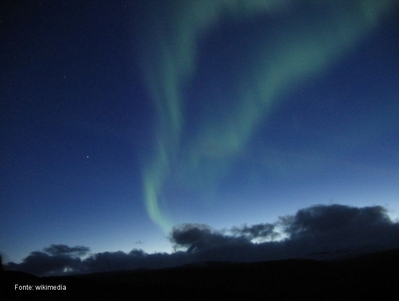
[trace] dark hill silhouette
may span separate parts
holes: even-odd
[[[29,274],[18,272],[4,271],[3,285],[5,289],[4,296],[9,300],[398,300],[397,293],[398,278],[395,273],[399,268],[399,250],[391,250],[345,259],[328,261],[324,260],[297,259],[252,263],[212,262],[154,270],[145,269],[132,271],[108,272],[83,275],[56,277],[36,277]],[[18,297],[14,290],[15,283],[28,284],[66,285],[66,291],[20,292]]]

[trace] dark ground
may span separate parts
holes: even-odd
[[[11,271],[4,271],[2,277],[2,291],[0,295],[4,300],[380,300],[399,300],[399,250],[391,250],[343,260],[327,261],[306,260],[300,259],[268,262],[250,263],[212,263],[156,270],[123,271],[74,276],[56,277],[36,277],[26,273]],[[66,291],[15,291],[14,287],[17,283],[23,285],[27,284],[36,285],[44,284],[65,285]]]

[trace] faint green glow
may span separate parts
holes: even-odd
[[[146,208],[149,215],[151,219],[163,229],[168,232],[173,226],[169,219],[162,213],[159,202],[157,192],[158,194],[159,189],[156,184],[159,178],[160,178],[157,173],[150,173],[145,175],[144,180],[144,187],[146,203]]]
[[[202,0],[182,1],[177,0],[158,2],[154,10],[144,17],[146,25],[140,59],[145,80],[157,111],[158,123],[155,129],[154,150],[151,160],[144,166],[143,179],[147,211],[151,219],[166,232],[170,230],[172,222],[159,204],[165,182],[171,178],[176,182],[192,187],[197,185],[201,187],[214,185],[229,169],[233,161],[242,154],[256,127],[267,115],[272,113],[271,108],[278,103],[279,96],[294,88],[299,83],[324,71],[351,48],[374,27],[378,24],[378,20],[396,4],[394,0],[367,0],[328,2],[323,5],[330,5],[330,10],[326,15],[314,16],[309,20],[304,20],[287,28],[271,41],[260,40],[258,48],[248,55],[253,57],[250,74],[244,73],[238,76],[239,90],[235,98],[231,100],[225,114],[217,120],[210,118],[202,119],[198,133],[183,143],[181,138],[185,120],[184,114],[185,104],[182,91],[190,82],[196,66],[196,48],[202,36],[216,25],[221,17],[232,16],[242,18],[251,18],[257,15],[287,12],[296,1],[266,0]]]

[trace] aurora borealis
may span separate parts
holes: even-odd
[[[143,42],[141,51],[144,78],[157,111],[157,123],[155,127],[153,155],[144,168],[144,186],[147,211],[152,220],[168,233],[173,223],[161,202],[169,202],[163,195],[164,187],[172,185],[195,187],[199,183],[209,182],[210,186],[217,185],[240,155],[244,154],[256,128],[277,108],[284,94],[327,70],[375,30],[377,25],[395,5],[394,1],[378,1],[330,2],[319,4],[311,1],[301,5],[298,1],[234,1],[168,1],[156,4],[148,15],[143,15]],[[223,22],[230,23],[232,18],[237,25],[262,16],[283,23],[269,33],[267,25],[260,24],[257,35],[249,41],[245,52],[235,59],[244,61],[232,71],[232,84],[228,102],[224,105],[212,93],[207,100],[196,99],[210,107],[206,109],[223,112],[209,115],[199,108],[201,117],[196,120],[194,133],[185,130],[189,121],[186,112],[191,103],[184,91],[196,80],[196,71],[202,63],[198,53],[205,36]],[[229,34],[228,27],[220,34]]]
[[[388,233],[396,233],[399,205],[399,24],[397,0],[156,0],[73,1],[31,1],[27,3],[6,2],[0,10],[0,43],[2,75],[0,79],[1,127],[0,251],[4,260],[27,265],[67,254],[73,264],[83,263],[75,250],[83,250],[87,266],[96,265],[98,259],[134,257],[134,267],[139,266],[163,256],[185,263],[175,248],[203,249],[211,255],[206,243],[254,246],[269,249],[262,244],[279,237],[282,254],[291,254],[282,247],[291,235],[300,237],[292,246],[301,246],[305,237],[288,230],[294,220],[314,222],[319,235],[316,218],[322,216],[330,228],[338,227],[334,220],[347,220],[348,233],[367,233],[367,229],[359,230],[363,222],[371,220],[385,225],[382,234],[376,230],[373,235],[390,241]]]

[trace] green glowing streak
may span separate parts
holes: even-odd
[[[159,197],[164,180],[170,172],[169,167],[175,158],[180,146],[180,137],[183,125],[182,104],[180,93],[181,87],[187,77],[193,73],[195,62],[195,44],[201,33],[216,22],[219,15],[226,9],[233,14],[242,14],[249,15],[260,9],[264,11],[272,10],[282,5],[285,1],[277,0],[270,1],[212,0],[202,0],[198,1],[180,1],[164,2],[163,5],[174,4],[174,8],[165,8],[159,3],[158,9],[149,16],[150,29],[146,29],[146,37],[142,57],[144,76],[158,113],[159,122],[156,130],[157,144],[155,153],[152,162],[158,162],[152,165],[151,172],[144,172],[144,187],[147,210],[151,219],[167,232],[169,223],[163,215],[159,206]],[[169,34],[165,36],[165,30]]]
[[[315,18],[312,24],[306,23],[291,27],[291,31],[284,32],[272,41],[274,51],[270,50],[270,41],[260,42],[260,54],[253,61],[253,69],[251,74],[243,74],[239,80],[240,88],[237,97],[233,99],[223,118],[218,120],[208,119],[204,121],[198,134],[190,140],[187,145],[181,145],[181,135],[184,124],[182,90],[195,69],[195,46],[203,33],[217,23],[218,17],[224,14],[247,18],[255,15],[274,11],[288,5],[292,1],[270,0],[216,0],[176,1],[165,1],[147,20],[151,26],[146,31],[142,60],[145,79],[157,110],[158,122],[156,129],[155,151],[150,163],[144,169],[144,189],[147,211],[151,219],[166,232],[170,230],[172,223],[160,207],[160,199],[165,181],[172,177],[179,183],[195,182],[204,185],[215,183],[227,172],[232,161],[242,152],[259,122],[270,113],[280,94],[312,76],[325,70],[373,28],[384,14],[394,7],[395,1],[385,0],[358,0],[338,6],[328,17]],[[170,5],[175,7],[163,7]]]
[[[157,173],[148,173],[144,178],[144,187],[146,203],[146,208],[151,220],[157,224],[166,232],[170,231],[173,225],[169,219],[162,213],[160,208],[157,194],[159,189],[157,183],[160,178]]]

